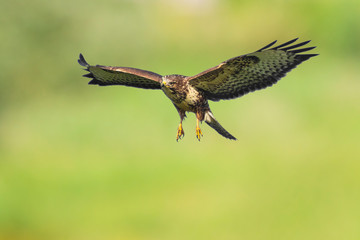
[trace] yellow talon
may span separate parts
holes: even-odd
[[[196,132],[196,136],[199,141],[200,141],[201,136],[203,136],[202,132],[199,126],[199,120],[197,116]]]
[[[183,137],[184,137],[184,132],[182,127],[182,123],[180,123],[178,128],[176,140],[177,141]]]
[[[196,136],[199,141],[200,141],[201,136],[203,136],[201,129],[198,127],[196,129]]]

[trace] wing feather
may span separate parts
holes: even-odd
[[[274,45],[274,44],[278,41],[276,40],[274,41],[262,48],[257,51],[262,51]],[[286,42],[285,44],[287,44]]]
[[[126,67],[114,67],[98,65],[94,66],[89,65],[84,58],[82,54],[80,54],[78,62],[80,65],[86,67],[84,70],[88,71],[89,73],[82,76],[93,79],[88,83],[101,86],[114,85],[122,85],[140,88],[151,89],[161,89],[160,83],[161,83],[162,76],[153,72],[148,71],[134,68]]]
[[[289,41],[277,46],[271,49],[276,49],[284,47],[293,43],[297,41],[298,39],[299,38],[294,38],[296,39],[293,39]],[[261,51],[261,50],[257,50],[260,51]],[[263,50],[265,49],[261,49]]]
[[[275,41],[255,52],[230,59],[218,65],[192,77],[186,77],[190,85],[203,92],[210,100],[217,101],[224,99],[230,99],[239,97],[250,92],[268,87],[274,84],[288,72],[304,61],[319,54],[297,54],[311,50],[316,47],[314,47],[296,49],[307,44],[311,41],[302,42],[298,44],[290,45],[299,39],[297,38],[272,48],[269,48],[275,44]]]

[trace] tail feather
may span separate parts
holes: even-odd
[[[204,119],[207,124],[215,130],[221,135],[225,137],[226,138],[233,140],[237,140],[237,139],[224,129],[220,124],[214,117],[211,111],[207,111],[205,114],[205,118]]]

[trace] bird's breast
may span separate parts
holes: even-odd
[[[206,99],[202,96],[203,95],[193,88],[190,87],[186,93],[184,97],[178,101],[173,103],[177,106],[177,107],[185,111],[196,112],[197,110],[203,106],[207,105],[207,103]]]
[[[208,106],[207,100],[204,95],[191,86],[187,84],[180,84],[175,87],[176,88],[171,89],[166,87],[162,87],[162,89],[165,94],[173,103],[176,107],[185,111],[193,112],[197,112],[200,109]]]

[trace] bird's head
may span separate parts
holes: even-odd
[[[173,93],[175,92],[176,85],[177,79],[175,75],[167,75],[162,77],[161,88],[165,91],[169,91]]]
[[[183,94],[186,88],[186,81],[184,81],[185,77],[186,76],[178,75],[167,75],[162,77],[161,86],[161,88],[164,92],[172,101],[176,101],[180,99]]]

